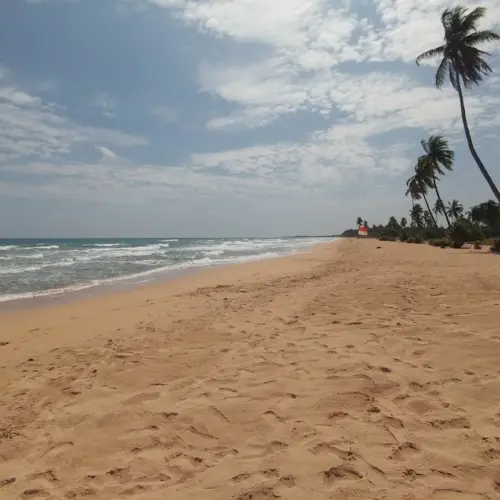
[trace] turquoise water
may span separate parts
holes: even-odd
[[[323,238],[221,239],[189,239],[161,238],[157,239],[36,239],[0,240],[0,302],[37,296],[54,295],[121,281],[143,282],[154,279],[159,273],[187,269],[242,262],[284,255],[306,250],[318,242],[328,240]]]

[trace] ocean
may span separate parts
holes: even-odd
[[[153,239],[38,239],[0,240],[0,302],[44,296],[60,295],[69,292],[118,283],[141,283],[157,279],[162,273],[166,275],[170,272],[277,257],[307,250],[315,244],[332,238],[300,238],[198,239],[167,238]]]

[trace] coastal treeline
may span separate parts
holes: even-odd
[[[444,176],[449,175],[453,170],[455,155],[444,135],[435,134],[421,141],[422,153],[417,159],[412,174],[406,181],[405,193],[411,201],[410,218],[392,216],[386,225],[372,226],[369,232],[370,236],[386,239],[395,239],[419,243],[424,240],[444,246],[462,247],[466,241],[475,241],[477,246],[485,239],[500,235],[500,192],[475,148],[467,119],[464,91],[481,84],[484,78],[493,71],[487,61],[488,53],[477,46],[500,39],[499,35],[490,30],[478,30],[478,24],[485,15],[486,9],[482,7],[471,9],[458,6],[442,11],[441,22],[444,32],[444,43],[419,55],[415,60],[418,66],[422,60],[438,59],[439,63],[435,76],[435,85],[439,90],[448,79],[458,96],[466,142],[473,159],[495,198],[466,209],[459,200],[450,199],[450,192],[443,193],[440,184]],[[367,221],[359,217],[356,224],[368,227]],[[500,250],[500,241],[492,243],[492,249]],[[345,231],[344,236],[353,236],[356,231]]]

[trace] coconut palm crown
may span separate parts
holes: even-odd
[[[486,61],[486,56],[491,55],[486,52],[477,48],[478,44],[498,40],[500,36],[490,30],[478,30],[479,22],[486,12],[486,8],[480,7],[469,10],[461,6],[444,10],[441,16],[441,21],[444,31],[444,44],[427,51],[418,56],[416,60],[417,65],[424,60],[439,57],[441,60],[435,75],[435,83],[437,88],[442,88],[447,76],[459,95],[462,119],[467,142],[472,156],[485,179],[500,203],[500,193],[489,173],[476,152],[468,125],[462,89],[462,83],[465,88],[470,89],[473,84],[478,85],[482,82],[483,77],[491,73],[492,69]]]

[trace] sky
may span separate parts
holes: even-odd
[[[354,225],[358,215],[372,224],[385,223],[390,216],[408,216],[410,201],[405,196],[405,183],[422,151],[420,141],[432,134],[443,134],[456,152],[455,169],[440,181],[444,200],[459,199],[466,207],[493,197],[465,145],[457,94],[448,83],[440,92],[434,86],[434,65],[415,66],[416,55],[443,42],[439,14],[452,3],[442,0],[0,0],[0,237],[221,237],[335,234]],[[500,43],[485,46],[495,73],[466,94],[467,111],[476,148],[493,178],[500,184]],[[500,30],[500,3],[496,0],[464,3],[489,8],[481,28]]]

